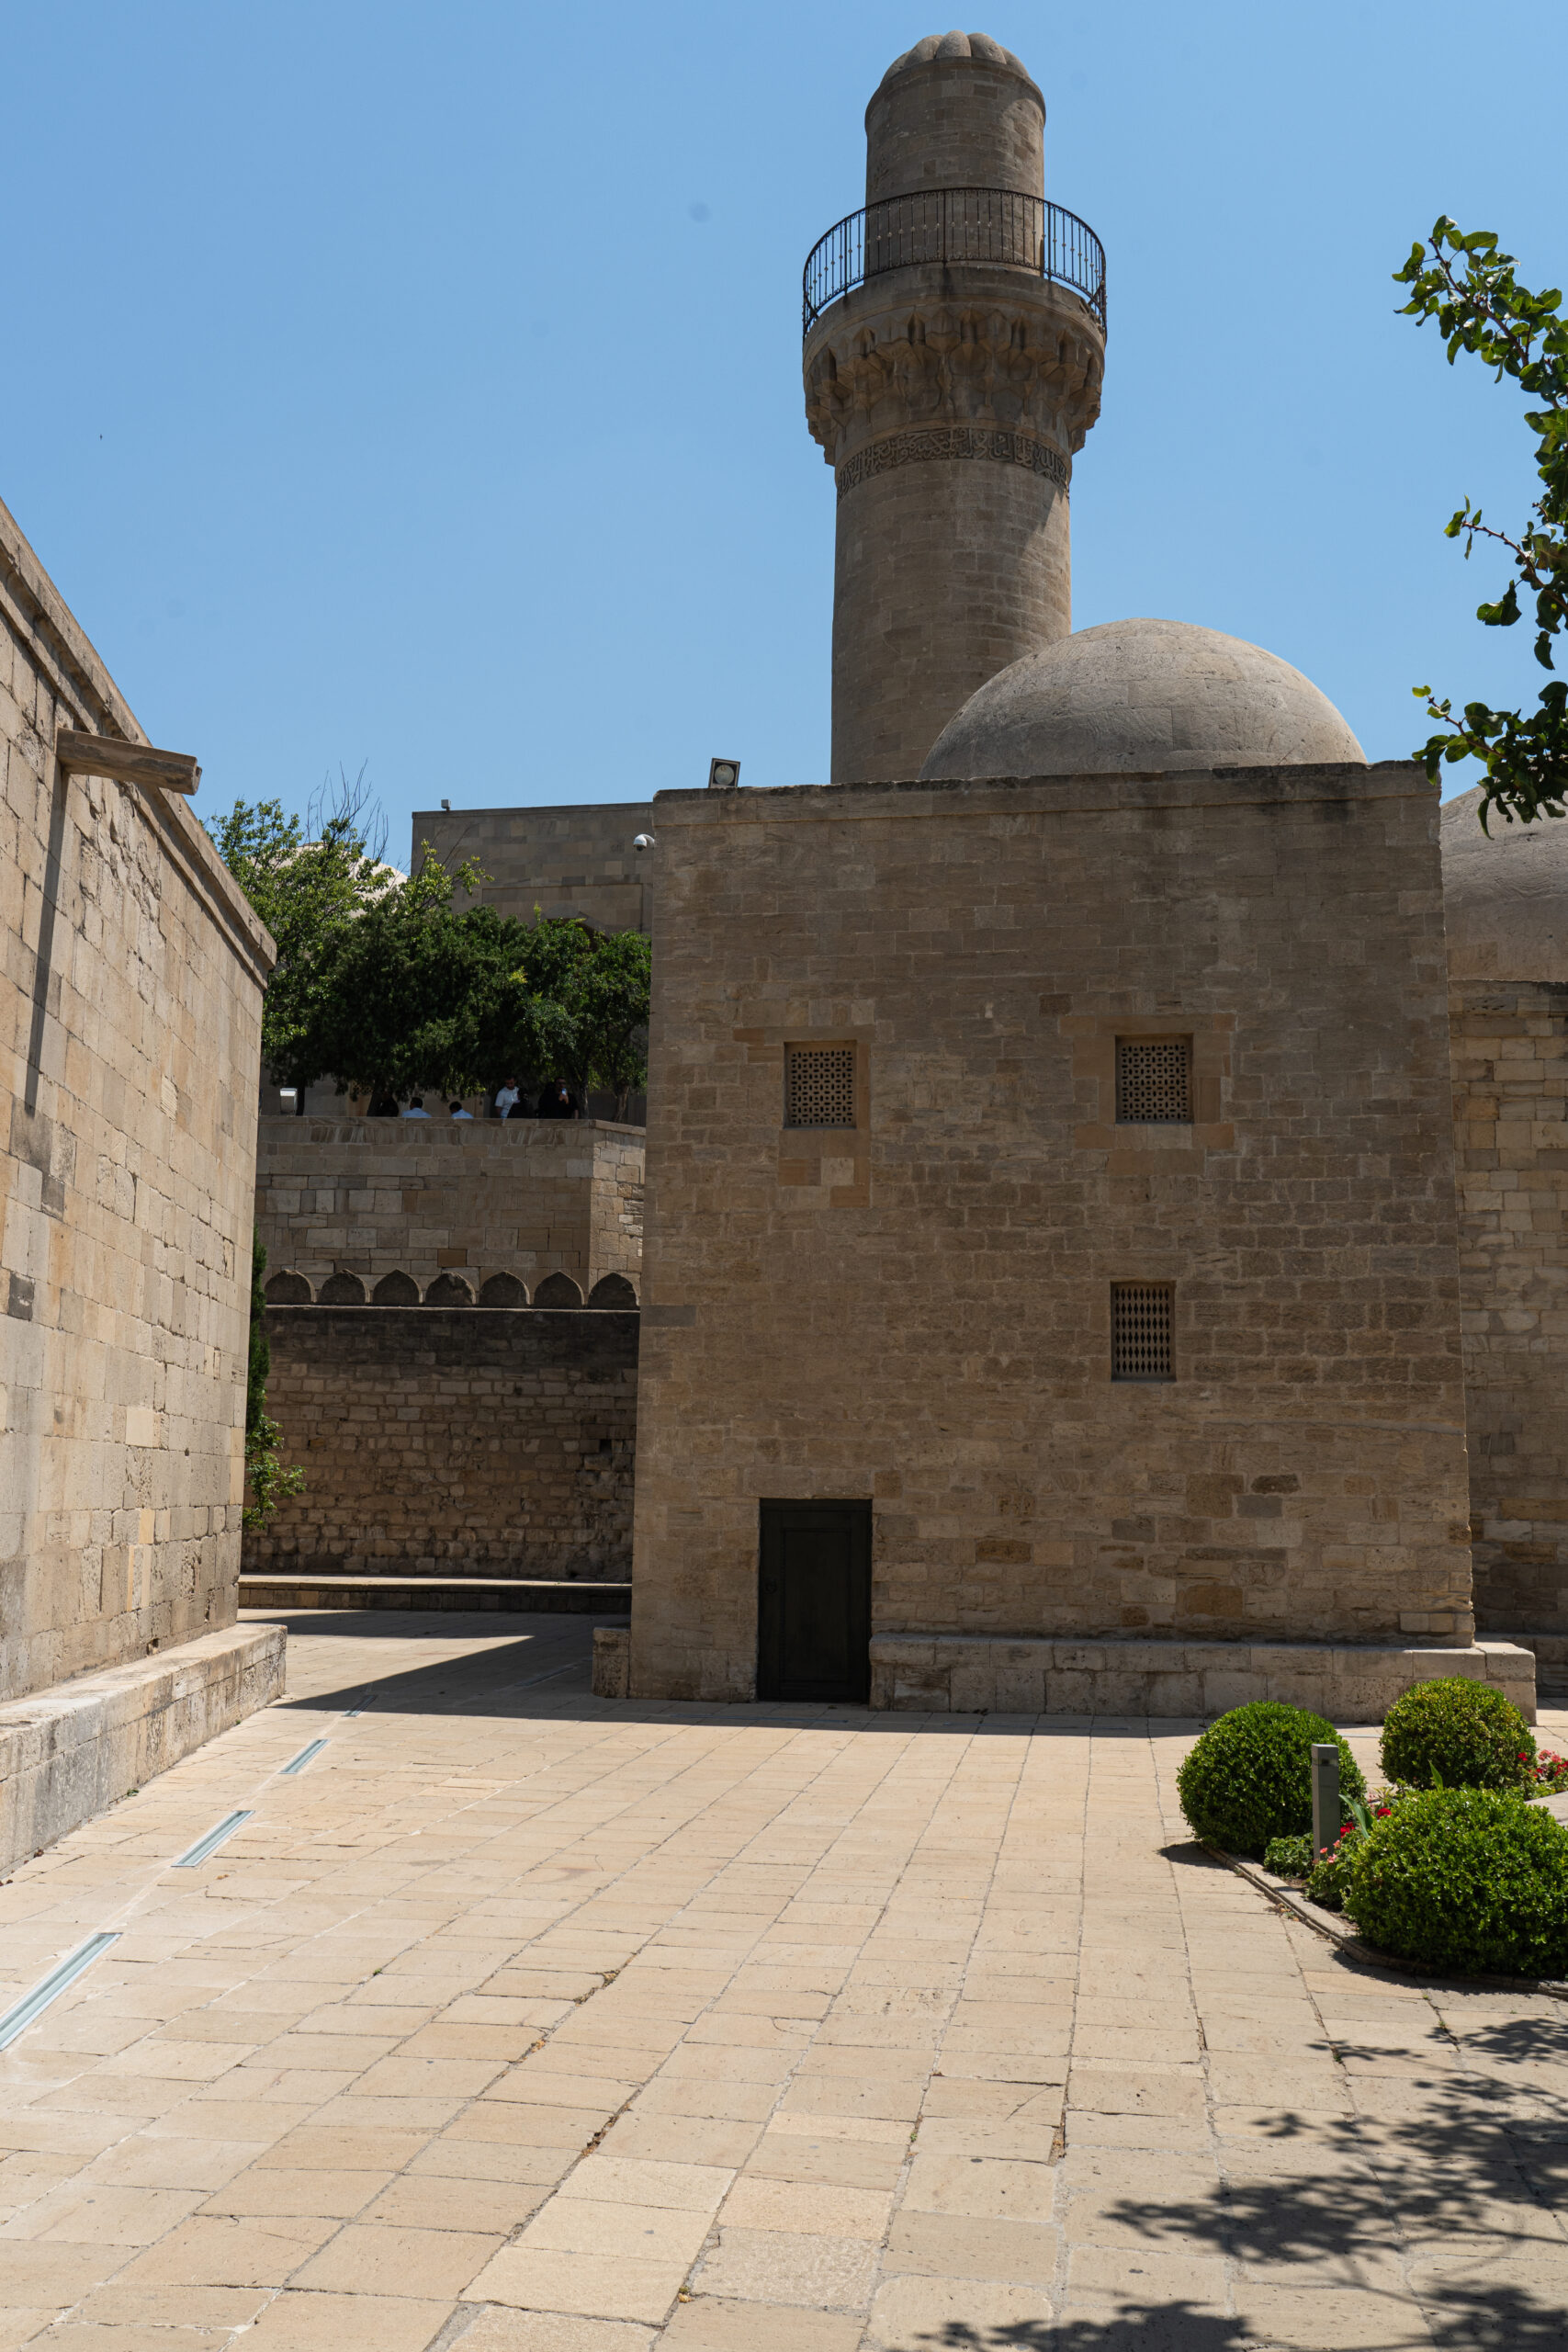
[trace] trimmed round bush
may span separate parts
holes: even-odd
[[[1178,1783],[1183,1813],[1199,1839],[1240,1853],[1261,1857],[1272,1838],[1311,1835],[1311,1747],[1315,1743],[1338,1742],[1341,1795],[1364,1794],[1365,1781],[1348,1747],[1328,1722],[1306,1711],[1278,1702],[1255,1702],[1225,1713],[1201,1734],[1179,1770]]]
[[[1559,1979],[1568,1976],[1568,1829],[1516,1792],[1446,1787],[1412,1793],[1359,1840],[1343,1891],[1343,1905],[1369,1943],[1431,1970],[1464,1974],[1493,1973]]]
[[[1382,1770],[1392,1781],[1420,1789],[1462,1787],[1496,1790],[1534,1786],[1536,1756],[1534,1738],[1520,1711],[1495,1687],[1456,1676],[1418,1683],[1397,1701],[1385,1718],[1381,1750]]]

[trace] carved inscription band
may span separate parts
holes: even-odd
[[[1027,435],[1008,430],[958,426],[910,431],[895,435],[866,447],[836,470],[837,493],[840,500],[852,487],[870,477],[911,463],[956,459],[987,459],[1021,465],[1067,490],[1070,475],[1068,464],[1056,450]]]

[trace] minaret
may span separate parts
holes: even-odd
[[[1104,253],[1083,221],[1043,199],[1043,98],[1018,59],[985,35],[954,32],[921,40],[889,68],[867,108],[867,208],[829,231],[806,264],[804,371],[808,426],[835,470],[839,503],[833,625],[832,780],[914,778],[941,729],[976,688],[1006,664],[1071,630],[1068,498],[1072,458],[1098,415],[1105,339]]]

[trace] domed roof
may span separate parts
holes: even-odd
[[[1340,714],[1306,676],[1260,648],[1204,628],[1145,617],[1106,624],[1077,633],[1020,659],[983,684],[946,726],[920,771],[926,779],[1152,772],[1240,765],[1365,762],[1364,752]]]
[[[1568,820],[1542,819],[1529,827],[1493,814],[1489,837],[1477,821],[1482,788],[1477,786],[1444,804],[1440,831],[1450,969],[1455,977],[1550,983],[1568,981]]]
[[[937,60],[973,58],[1010,68],[1027,80],[1032,80],[1018,57],[987,35],[953,30],[942,36],[927,36],[894,61],[883,77],[880,87],[884,87],[908,69]]]

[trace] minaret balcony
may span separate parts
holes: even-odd
[[[1009,188],[953,187],[913,191],[884,199],[840,220],[813,248],[803,273],[803,335],[807,336],[833,302],[874,277],[908,266],[980,264],[1016,267],[1074,292],[1104,330],[1106,323],[1105,253],[1099,238],[1078,216],[1041,198]]]

